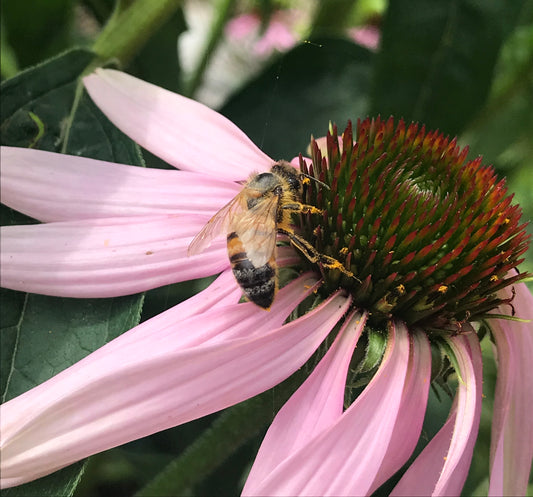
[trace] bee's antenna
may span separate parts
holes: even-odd
[[[309,175],[305,173],[301,173],[301,177],[302,176],[319,184],[328,190],[330,190],[330,188],[328,185],[314,177]]]

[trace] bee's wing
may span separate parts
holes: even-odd
[[[246,202],[241,192],[223,207],[215,214],[195,237],[190,244],[186,255],[190,256],[198,254],[204,251],[210,244],[213,239],[222,233],[226,234],[230,231],[229,227],[236,214],[246,206]]]
[[[237,233],[251,263],[257,268],[262,266],[273,258],[276,245],[277,229],[277,214],[279,199],[277,195],[273,195],[269,198],[266,198],[257,203],[252,209],[246,210],[238,214],[236,220],[232,225],[233,230]]]

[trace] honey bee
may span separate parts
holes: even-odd
[[[354,275],[334,258],[319,253],[309,242],[295,234],[291,226],[291,217],[293,213],[305,213],[318,214],[322,211],[313,206],[301,203],[303,186],[310,178],[299,172],[287,162],[281,161],[272,166],[269,172],[254,174],[245,183],[241,192],[215,214],[192,241],[188,248],[188,256],[201,253],[218,234],[227,233],[227,250],[233,273],[246,298],[266,311],[271,307],[278,289],[278,279],[276,259],[276,246],[277,232],[287,235],[291,243],[297,248],[313,263],[320,263],[324,268],[337,269],[350,276]]]

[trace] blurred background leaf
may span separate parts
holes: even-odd
[[[21,2],[14,0],[3,0],[1,6],[3,39],[11,49],[17,66],[23,68],[33,65],[62,51],[73,42],[72,33],[70,29],[74,12],[74,2],[70,0],[56,0]],[[14,75],[12,69],[5,75],[9,77]]]
[[[437,128],[446,134],[456,135],[462,131],[466,125],[483,107],[489,92],[500,48],[515,26],[525,3],[521,1],[490,0],[477,2],[442,0],[391,0],[383,22],[381,49],[378,55],[372,94],[372,114],[391,115],[425,123],[429,128]]]
[[[231,97],[221,111],[241,128],[272,158],[289,160],[301,152],[305,154],[311,135],[318,137],[327,134],[329,121],[337,123],[340,129],[344,128],[348,120],[367,115],[373,53],[347,39],[315,39],[299,46],[279,57],[256,78]]]

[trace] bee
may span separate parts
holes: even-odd
[[[309,177],[299,172],[287,162],[281,161],[272,166],[269,172],[254,174],[246,181],[241,191],[227,204],[218,211],[192,241],[188,248],[188,256],[200,253],[209,245],[213,238],[222,233],[227,233],[227,250],[233,273],[246,298],[266,311],[271,307],[278,289],[278,279],[276,259],[276,242],[278,233],[287,235],[291,243],[297,248],[313,263],[320,263],[324,268],[337,269],[350,276],[354,277],[340,262],[331,257],[318,253],[312,245],[294,232],[291,226],[291,218],[294,213],[320,214],[322,211],[313,206],[301,203],[303,191],[303,185],[309,182]]]

